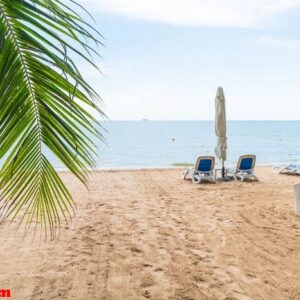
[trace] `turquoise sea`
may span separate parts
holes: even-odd
[[[98,142],[99,156],[97,160],[98,168],[129,168],[152,167],[166,167],[176,163],[188,162],[192,164],[199,155],[209,155],[214,154],[214,149],[216,142],[213,121],[107,121],[102,124],[108,132],[104,134],[106,140],[105,144]],[[241,154],[257,154],[257,164],[264,165],[277,165],[292,162],[300,162],[300,121],[228,121],[228,158],[227,165],[234,165]],[[60,168],[64,167],[52,156],[50,157],[56,168]]]

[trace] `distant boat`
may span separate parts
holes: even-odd
[[[149,121],[151,120],[144,118],[146,119],[142,119],[141,121]]]

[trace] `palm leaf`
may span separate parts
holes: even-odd
[[[2,222],[8,219],[12,221],[19,217],[20,222],[24,222],[29,225],[34,223],[53,238],[62,221],[68,222],[74,213],[74,203],[71,195],[46,156],[48,150],[55,154],[60,160],[82,183],[87,184],[89,170],[95,166],[96,147],[92,141],[94,137],[102,138],[99,125],[91,110],[105,116],[99,107],[99,96],[81,75],[73,61],[76,56],[95,67],[91,54],[98,52],[94,48],[100,43],[101,35],[78,14],[79,6],[75,8],[76,2],[55,0],[0,0],[0,159],[5,160],[0,170],[0,217]]]

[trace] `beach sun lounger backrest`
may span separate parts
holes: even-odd
[[[213,170],[214,168],[215,162],[215,158],[212,156],[201,156],[199,157],[198,158],[195,167],[196,170],[202,172],[209,172]]]
[[[238,170],[247,171],[245,170],[250,170],[254,169],[256,160],[256,156],[254,155],[244,155],[239,158],[239,159],[237,167]]]

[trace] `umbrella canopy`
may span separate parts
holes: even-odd
[[[222,160],[222,162],[226,161],[227,157],[226,153],[227,147],[226,125],[226,118],[225,103],[225,99],[224,92],[222,87],[218,87],[216,96],[215,101],[215,132],[218,139],[217,140],[217,144],[215,149],[215,153],[218,159]]]

